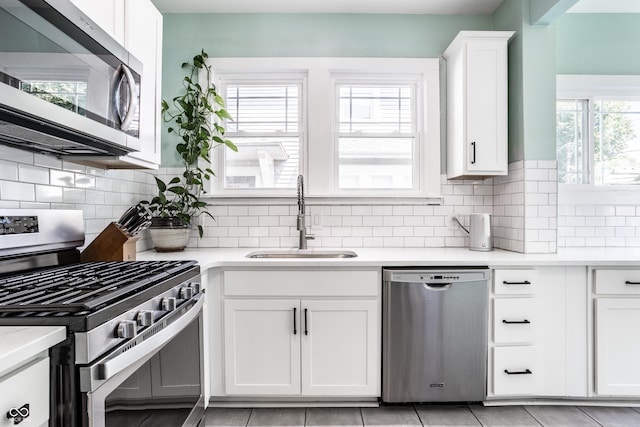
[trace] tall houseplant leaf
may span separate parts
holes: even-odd
[[[203,49],[191,62],[186,62],[181,65],[189,74],[182,79],[183,93],[173,98],[170,103],[164,100],[161,104],[163,121],[169,124],[167,132],[178,136],[180,141],[176,146],[176,150],[180,157],[184,170],[181,176],[172,178],[167,184],[158,178],[156,179],[159,194],[150,201],[145,201],[154,216],[162,218],[175,217],[182,219],[188,226],[192,227],[197,217],[202,214],[214,218],[208,211],[206,203],[199,199],[206,193],[205,184],[214,174],[209,166],[200,167],[199,161],[203,161],[205,165],[211,165],[211,159],[209,153],[211,149],[221,146],[237,151],[236,145],[224,137],[225,130],[218,120],[232,120],[231,116],[225,108],[224,100],[212,83],[207,87],[202,87],[198,82],[199,73],[205,73],[206,82],[211,82],[211,66],[206,64],[207,54]],[[197,225],[199,236],[203,237],[203,229],[201,225]]]

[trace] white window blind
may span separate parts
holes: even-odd
[[[338,82],[336,86],[339,100],[338,111],[338,143],[339,189],[415,189],[415,172],[418,160],[416,156],[417,126],[415,94],[416,90],[415,85],[403,84],[363,84]]]
[[[301,136],[301,83],[277,83],[244,82],[240,83],[227,83],[225,89],[227,109],[235,120],[226,124],[227,135],[238,147],[238,153],[225,150],[224,185],[228,189],[251,188],[270,188],[274,189],[295,188],[299,167]]]

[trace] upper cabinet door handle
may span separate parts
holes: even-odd
[[[307,312],[307,308],[305,308],[304,311],[304,315],[305,327],[304,334],[307,335],[308,335],[308,329]]]
[[[471,164],[475,164],[476,162],[476,142],[474,141],[472,142],[471,143],[472,153],[472,157]]]
[[[627,281],[629,280],[625,281],[625,284],[630,285],[640,285],[640,282],[632,281]]]

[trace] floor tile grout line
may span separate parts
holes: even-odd
[[[486,425],[482,423],[482,422],[477,416],[475,413],[468,404],[465,404],[465,406],[467,409],[477,421],[479,425],[484,427]]]
[[[415,404],[412,405],[412,406],[417,416],[419,421],[420,421],[420,424],[424,427],[424,424],[420,416],[419,412],[418,412]]]
[[[360,407],[359,410],[360,415],[361,419],[361,423],[363,424],[360,424],[364,427],[365,426],[364,417],[362,411],[362,407]]]
[[[255,408],[250,408],[249,417],[248,417],[246,422],[245,427],[248,427],[249,423],[253,413],[254,409]]]
[[[575,406],[575,408],[576,408],[584,414],[590,419],[591,419],[600,426],[605,427],[605,425],[601,423],[595,418],[585,411],[580,407],[579,406]]]
[[[544,427],[544,425],[542,421],[535,416],[535,414],[531,413],[527,408],[525,405],[520,406],[524,409],[524,411],[528,413],[540,426]]]

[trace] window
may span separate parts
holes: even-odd
[[[299,170],[300,148],[302,139],[301,106],[300,100],[302,89],[301,84],[289,83],[259,82],[235,83],[228,82],[225,86],[224,90],[227,109],[235,120],[226,124],[226,134],[238,147],[238,152],[224,151],[224,189],[249,188],[269,188],[274,189],[295,188]]]
[[[338,109],[339,124],[338,139],[339,189],[413,189],[415,185],[413,179],[415,170],[419,167],[415,153],[417,139],[415,105],[415,85],[411,84],[394,85],[388,84],[371,84],[337,83],[337,91],[339,100]]]
[[[229,111],[234,120],[225,123],[226,135],[239,147],[238,154],[223,149],[214,154],[217,177],[214,181],[211,194],[215,196],[293,196],[298,174],[304,174],[307,197],[392,197],[423,198],[440,196],[440,174],[439,61],[434,59],[312,58],[211,58],[209,62],[215,73],[217,86],[221,88]]]
[[[640,184],[640,85],[634,86],[631,78],[621,78],[614,76],[564,76],[558,79],[559,98],[557,102],[557,141],[558,181],[563,184],[588,184],[598,186],[632,186]]]

